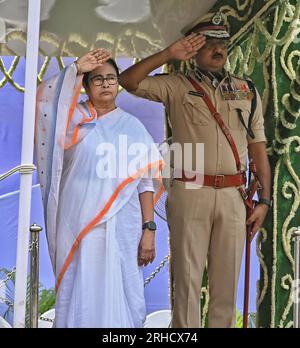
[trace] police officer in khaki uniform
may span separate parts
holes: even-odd
[[[253,235],[261,227],[270,205],[270,169],[266,151],[266,142],[261,100],[255,88],[251,91],[247,81],[233,76],[224,70],[227,57],[227,49],[229,34],[223,23],[222,14],[216,13],[208,20],[199,23],[186,33],[186,37],[176,42],[157,54],[143,60],[122,73],[120,79],[121,86],[138,96],[163,103],[170,118],[173,134],[173,141],[182,145],[186,143],[204,143],[204,185],[198,189],[189,189],[184,173],[172,182],[168,198],[168,221],[170,229],[171,263],[171,272],[174,284],[174,295],[172,327],[181,328],[200,327],[200,295],[203,271],[208,260],[209,296],[208,327],[234,327],[236,295],[241,261],[244,246],[246,223],[252,226]],[[221,115],[233,138],[240,158],[242,172],[246,170],[247,158],[251,158],[256,164],[258,177],[262,187],[259,193],[260,200],[247,222],[244,201],[239,191],[245,182],[244,173],[237,173],[236,161],[231,147],[220,127],[217,123],[203,99],[203,95],[197,91],[185,75],[179,73],[149,77],[149,73],[172,59],[185,61],[195,57],[196,69],[188,73],[203,89]],[[192,155],[193,167],[196,162],[195,151]],[[252,109],[255,97],[255,110]],[[249,116],[252,120],[249,125]]]

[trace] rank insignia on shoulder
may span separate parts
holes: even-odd
[[[230,75],[230,76],[239,80],[245,81],[249,78],[246,79],[246,78],[231,74]]]
[[[204,95],[204,93],[202,93],[194,91],[189,91],[188,94],[191,95],[201,97],[205,96]]]
[[[153,76],[161,76],[170,75],[168,73],[157,73]]]

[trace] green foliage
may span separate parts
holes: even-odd
[[[14,297],[15,277],[15,273],[12,273],[12,271],[1,267],[0,272],[0,279],[7,279],[9,276],[9,280],[5,282],[6,292],[6,297],[5,301],[0,299],[7,307],[7,309],[4,314],[4,319],[8,317],[9,313],[13,313]],[[55,290],[52,288],[48,289],[44,288],[40,282],[39,287],[39,315],[40,315],[53,308],[55,303]],[[28,275],[27,282],[27,286],[26,307],[25,326],[28,327],[30,326],[30,278]]]
[[[236,321],[235,328],[243,328],[243,316],[238,309],[236,312]],[[248,318],[248,328],[255,328],[256,317],[256,313],[249,313]]]
[[[52,288],[48,289],[44,288],[42,284],[40,282],[39,287],[39,303],[38,307],[39,311],[39,316],[49,310],[53,308],[55,303],[55,290]],[[30,328],[30,285],[28,281],[27,294],[26,309],[25,326]]]
[[[236,321],[235,328],[243,328],[243,316],[238,309],[236,312]]]
[[[39,297],[39,313],[40,315],[53,308],[55,303],[55,290],[51,288],[52,289],[46,289],[44,288],[40,290]]]

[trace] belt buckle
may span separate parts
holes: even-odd
[[[246,201],[248,199],[248,195],[246,191],[243,191],[242,194],[242,198]]]
[[[215,177],[214,184],[214,188],[217,189],[224,188],[225,180],[225,175],[216,175]],[[221,179],[221,184],[219,180]]]

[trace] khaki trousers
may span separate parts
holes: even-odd
[[[246,210],[240,194],[236,188],[215,189],[211,187],[203,187],[199,189],[187,189],[185,183],[174,180],[170,189],[167,203],[168,219],[170,234],[171,262],[171,273],[173,281],[174,297],[174,302],[172,320],[172,328],[199,328],[201,323],[200,312],[200,297],[202,278],[206,263],[208,260],[209,296],[208,326],[223,328],[235,327],[235,310],[236,296],[239,274],[246,234],[245,230]]]

